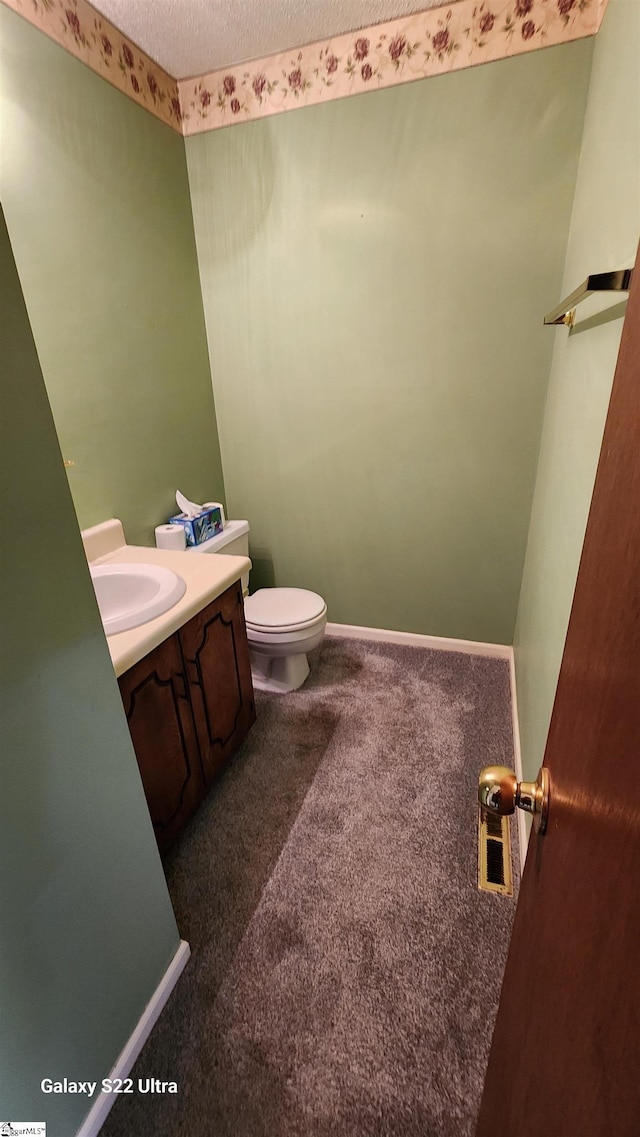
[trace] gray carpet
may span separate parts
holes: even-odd
[[[312,659],[312,675],[303,689],[287,696],[258,695],[258,719],[247,741],[164,864],[181,934],[194,954],[132,1075],[178,1081],[178,1097],[137,1095],[119,1099],[103,1130],[103,1137],[462,1137],[473,1134],[515,903],[476,890],[476,791],[478,767],[490,761],[513,764],[508,665],[500,660],[358,641],[327,639]]]

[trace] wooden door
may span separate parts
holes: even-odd
[[[255,710],[241,583],[237,582],[179,631],[206,782],[210,784],[230,756],[236,751],[255,719]]]
[[[120,690],[153,825],[160,851],[164,852],[182,829],[206,792],[194,722],[186,685],[178,635],[173,635],[123,675],[119,680]]]
[[[532,835],[515,920],[477,1131],[478,1137],[636,1137],[640,1132],[640,271],[637,267],[630,295],[545,756],[551,779],[549,823],[544,837]]]

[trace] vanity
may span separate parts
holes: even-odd
[[[187,553],[126,545],[120,521],[112,520],[82,533],[90,570],[108,565],[126,572],[128,566],[150,565],[178,574],[187,585],[179,600],[163,613],[138,626],[106,636],[118,682],[157,842],[164,853],[186,825],[227,761],[236,753],[256,717],[245,623],[241,575],[251,567],[248,558],[239,556],[193,557]]]

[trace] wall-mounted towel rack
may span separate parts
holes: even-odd
[[[627,269],[591,275],[573,292],[555,308],[544,317],[544,325],[555,325],[564,324],[573,327],[576,305],[595,292],[617,292],[628,291],[633,274],[633,269]]]

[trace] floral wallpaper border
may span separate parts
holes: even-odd
[[[175,80],[91,6],[88,0],[0,0],[140,105],[181,134],[192,135],[340,98],[465,68],[597,34],[608,0],[461,0],[372,27],[190,79]]]
[[[177,82],[90,5],[86,0],[2,0],[7,6],[20,15],[114,86],[182,135],[183,129]]]
[[[191,135],[335,99],[468,67],[595,34],[599,27],[607,0],[461,0],[457,2],[304,47],[179,82],[184,134]]]

